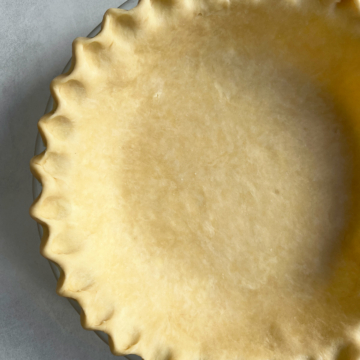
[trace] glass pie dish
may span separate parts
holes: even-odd
[[[71,69],[51,82],[54,108],[39,121],[39,130],[47,149],[32,159],[31,170],[44,188],[29,212],[44,228],[40,253],[60,267],[57,294],[77,300],[82,309],[81,318],[83,328],[107,332],[110,349],[116,355],[138,354],[146,359],[167,360],[210,359],[355,359],[360,352],[359,333],[360,315],[358,298],[360,266],[358,239],[360,171],[360,114],[358,102],[360,71],[360,31],[353,21],[358,14],[351,2],[278,1],[206,0],[142,0],[135,10],[108,9],[100,34],[94,38],[78,38],[74,43]]]

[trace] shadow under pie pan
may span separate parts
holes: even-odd
[[[73,59],[51,85],[52,97],[39,124],[39,134],[31,167],[35,177],[33,185],[34,203],[30,213],[39,223],[42,253],[49,261],[58,283],[57,293],[68,298],[81,317],[83,328],[94,330],[116,355],[137,354],[147,360],[210,360],[214,359],[279,360],[354,360],[360,358],[360,14],[360,6],[356,1],[266,0],[143,0],[134,8],[136,1],[130,0],[119,9],[109,9],[100,25],[86,38],[78,38],[73,45]]]

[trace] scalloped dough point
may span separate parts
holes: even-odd
[[[69,205],[62,197],[56,196],[49,196],[41,201],[41,206],[37,206],[36,216],[40,218],[52,220],[59,220],[63,219],[68,216],[70,212]]]
[[[42,131],[47,131],[47,133],[59,139],[60,140],[67,140],[67,142],[73,133],[72,129],[73,125],[72,121],[67,118],[63,116],[54,116],[56,117],[49,118],[45,118],[43,121],[39,122],[39,123],[41,127]]]
[[[45,245],[45,255],[54,252],[66,269],[59,292],[77,299],[84,308],[83,324],[89,328],[101,328],[111,336],[110,346],[115,353],[137,353],[147,359],[243,359],[252,360],[327,359],[348,360],[358,358],[359,341],[356,336],[360,322],[359,285],[360,263],[359,230],[360,136],[358,95],[360,91],[360,36],[357,28],[338,7],[307,1],[156,1],[145,0],[130,13],[112,9],[106,14],[102,33],[90,43],[84,43],[73,74],[55,81],[53,93],[59,106],[52,118],[42,121],[41,129],[50,150],[36,164],[46,189],[33,216],[58,219],[52,227],[61,234]],[[99,68],[104,77],[86,76],[91,67]],[[46,184],[58,173],[65,178],[47,188]],[[57,195],[66,188],[66,201]]]

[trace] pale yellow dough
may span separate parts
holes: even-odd
[[[71,72],[54,80],[51,87],[55,103],[54,110],[39,121],[39,128],[48,150],[32,159],[32,171],[43,183],[43,191],[30,212],[45,228],[41,253],[61,266],[63,273],[58,285],[59,294],[76,299],[84,310],[82,321],[84,328],[103,330],[111,336],[110,347],[115,354],[137,353],[147,360],[258,360],[321,359],[354,360],[360,358],[360,247],[359,243],[360,115],[360,19],[356,1],[284,0],[200,0],[142,0],[139,6],[128,12],[112,8],[105,15],[101,34],[92,39],[79,38],[74,43],[74,60]]]

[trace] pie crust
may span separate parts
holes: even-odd
[[[284,0],[144,0],[132,11],[109,9],[105,15],[100,34],[91,39],[79,38],[74,41],[72,69],[53,80],[51,87],[55,108],[40,120],[39,129],[47,150],[31,160],[32,173],[42,182],[43,192],[31,208],[31,214],[44,228],[41,253],[62,268],[57,290],[60,295],[76,299],[83,309],[82,324],[86,329],[100,330],[109,334],[111,350],[116,354],[136,353],[147,360],[192,359],[329,359],[348,360],[360,358],[360,256],[359,235],[360,125],[360,25],[358,3],[354,1]]]

